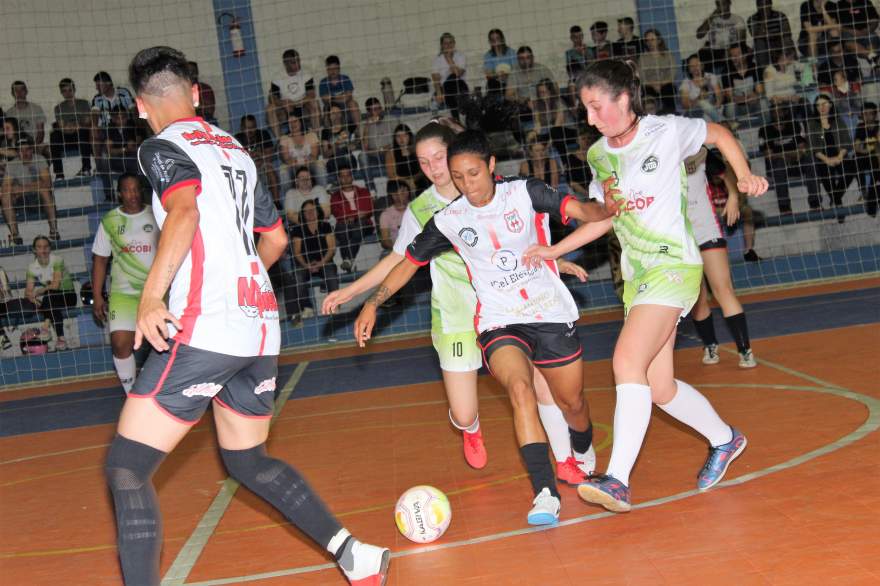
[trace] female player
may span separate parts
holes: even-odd
[[[109,322],[113,362],[124,391],[128,393],[134,384],[136,373],[136,366],[133,351],[138,303],[158,244],[159,232],[151,207],[143,203],[140,180],[137,175],[125,173],[117,181],[117,191],[121,205],[104,215],[98,227],[92,248],[93,258],[92,282],[93,290],[93,313],[96,319],[102,323],[108,319],[107,305],[103,294],[109,259],[113,256],[109,305]]]
[[[478,342],[489,370],[508,393],[513,407],[516,434],[535,495],[527,522],[537,525],[555,523],[559,516],[560,502],[543,430],[540,425],[533,381],[534,366],[539,367],[571,430],[573,449],[585,453],[591,441],[589,410],[583,395],[582,350],[574,322],[579,318],[575,301],[560,279],[555,262],[528,267],[519,262],[528,245],[547,242],[550,216],[565,223],[571,218],[587,222],[603,221],[609,214],[597,203],[583,203],[563,195],[537,179],[494,179],[495,160],[485,135],[477,131],[465,131],[455,137],[448,148],[448,167],[456,187],[463,195],[432,216],[406,249],[407,262],[399,262],[365,304],[355,323],[355,338],[363,348],[375,324],[377,307],[408,282],[419,268],[441,253],[456,250],[463,260],[477,296],[474,326],[479,333]]]
[[[652,401],[671,416],[694,428],[710,442],[709,458],[698,474],[697,487],[704,491],[721,480],[731,462],[741,454],[747,443],[745,436],[722,420],[705,397],[690,385],[673,377],[673,349],[678,321],[696,302],[702,277],[701,258],[688,221],[682,209],[686,199],[683,160],[699,151],[704,142],[715,144],[735,171],[739,192],[757,196],[767,190],[767,180],[751,174],[746,158],[731,133],[717,124],[675,116],[643,116],[640,101],[640,82],[633,62],[605,61],[591,64],[578,80],[578,94],[587,111],[588,122],[604,135],[591,148],[588,155],[594,178],[589,188],[592,196],[622,205],[612,224],[622,246],[622,269],[625,282],[624,301],[626,319],[614,352],[613,365],[617,396],[612,453],[606,474],[596,475],[577,488],[582,499],[619,513],[631,510],[629,476],[639,452],[650,420]],[[600,228],[609,228],[610,221],[601,226],[585,225],[554,246],[529,249],[530,261],[552,258],[570,251],[597,237]]]
[[[704,347],[702,362],[707,365],[717,364],[720,360],[712,315],[708,299],[707,280],[714,297],[718,300],[728,328],[735,342],[740,356],[739,363],[740,368],[753,368],[757,366],[750,345],[747,324],[743,308],[736,296],[732,282],[727,253],[727,244],[715,208],[715,194],[720,190],[725,190],[727,198],[723,213],[728,226],[735,226],[740,216],[739,196],[735,176],[716,153],[703,146],[697,154],[685,160],[685,167],[688,174],[688,218],[691,224],[703,263],[704,278],[700,284],[700,293],[691,314],[695,327]]]
[[[462,432],[464,457],[470,466],[479,469],[487,464],[487,455],[479,423],[478,402],[478,371],[482,363],[473,323],[476,304],[475,294],[470,284],[465,263],[453,250],[435,257],[430,264],[432,287],[432,341],[439,357],[444,386],[449,404],[449,418],[453,426]],[[367,273],[350,285],[327,296],[322,307],[323,314],[332,313],[342,304],[377,286],[404,257],[407,247],[433,215],[447,206],[460,195],[450,176],[447,160],[447,147],[461,126],[449,119],[430,122],[418,132],[416,138],[416,151],[423,174],[434,184],[408,205],[392,251]],[[582,453],[575,450],[573,458],[569,429],[540,372],[536,371],[535,382],[540,418],[549,439],[556,463],[557,479],[568,484],[577,485],[595,468],[595,454],[590,441]],[[559,262],[560,269],[584,280],[586,276],[581,267],[567,262]]]

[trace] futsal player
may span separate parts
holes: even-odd
[[[706,490],[721,480],[730,464],[747,446],[746,436],[723,420],[704,396],[688,383],[674,378],[673,353],[677,323],[697,301],[703,266],[693,233],[683,209],[687,197],[683,160],[697,153],[704,143],[715,144],[736,172],[739,191],[750,196],[766,192],[767,180],[751,174],[744,154],[732,134],[723,126],[685,117],[644,115],[640,100],[640,84],[635,63],[628,61],[610,60],[592,64],[579,77],[577,89],[590,123],[604,136],[589,149],[588,158],[594,177],[589,189],[592,197],[620,203],[620,213],[604,226],[609,229],[611,222],[622,246],[625,321],[612,358],[616,387],[616,402],[612,454],[606,473],[592,476],[577,489],[582,499],[619,513],[631,510],[629,477],[650,422],[652,403],[705,437],[709,444],[709,456],[697,476],[697,489]],[[534,247],[527,253],[546,260],[568,252],[595,238],[596,226],[584,225],[552,247]]]
[[[93,314],[97,320],[103,323],[109,319],[111,346],[114,366],[125,394],[131,390],[136,376],[136,366],[133,351],[138,304],[148,272],[152,264],[158,242],[159,232],[151,207],[143,203],[140,179],[135,174],[125,173],[117,180],[117,193],[121,205],[105,214],[98,227],[92,247],[93,261],[92,279],[93,295]],[[108,317],[108,305],[103,296],[108,264],[112,256],[112,262]]]
[[[452,180],[463,195],[432,216],[406,249],[407,262],[399,262],[365,304],[355,323],[355,337],[362,347],[369,338],[375,324],[377,307],[407,283],[419,268],[441,253],[456,250],[464,262],[477,297],[474,325],[486,365],[508,393],[514,410],[515,431],[535,495],[527,520],[536,526],[557,522],[561,506],[545,436],[539,420],[533,378],[533,367],[539,367],[571,430],[573,443],[579,452],[589,445],[591,431],[588,406],[583,394],[582,349],[574,323],[579,315],[574,299],[560,279],[555,261],[532,268],[523,266],[520,260],[528,245],[547,242],[550,216],[567,223],[571,217],[586,222],[603,220],[609,215],[598,203],[585,204],[562,194],[537,179],[494,179],[495,161],[484,133],[466,130],[453,139],[446,154]]]
[[[384,584],[390,551],[358,542],[338,522],[296,469],[268,455],[265,444],[272,416],[280,339],[277,304],[266,271],[283,253],[288,241],[270,195],[259,183],[254,162],[233,136],[195,116],[199,96],[185,55],[169,47],[154,47],[140,51],[130,63],[129,76],[140,114],[156,134],[139,148],[138,160],[153,189],[153,209],[162,232],[154,262],[148,274],[138,309],[135,348],[145,340],[154,348],[125,403],[104,467],[115,507],[119,553],[125,584],[157,585],[162,534],[158,504],[151,478],[161,462],[195,424],[211,402],[222,459],[230,475],[276,508],[299,529],[333,555],[349,582],[360,585]],[[168,291],[168,308],[162,299]]]

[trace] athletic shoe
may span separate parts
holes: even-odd
[[[301,316],[302,319],[307,319],[313,317],[314,317],[315,313],[313,308],[310,307],[306,307],[302,309]]]
[[[356,542],[352,549],[354,560],[353,569],[349,570],[339,566],[352,586],[383,586],[386,581],[388,568],[390,561],[390,550],[359,542]]]
[[[750,249],[743,254],[743,259],[748,262],[757,262],[763,259],[752,249]]]
[[[465,460],[472,468],[481,469],[486,466],[488,457],[487,452],[482,437],[481,428],[474,433],[470,433],[466,431],[462,431],[463,449]]]
[[[67,345],[66,341],[63,337],[59,337],[56,341],[55,348],[56,351],[63,351],[67,349]]]
[[[556,523],[558,520],[561,507],[560,498],[552,496],[548,488],[545,486],[533,501],[533,508],[528,512],[527,520],[530,525],[548,525]]]
[[[747,369],[750,368],[755,368],[758,364],[754,357],[751,349],[748,349],[744,352],[740,353],[739,367]]]
[[[587,452],[583,454],[581,454],[574,452],[575,459],[577,460],[579,469],[584,472],[587,476],[591,475],[595,472],[596,464],[596,453],[594,447],[591,445]]]
[[[720,360],[720,356],[718,352],[718,344],[711,344],[704,347],[702,362],[705,365],[711,365],[718,364]]]
[[[697,485],[699,490],[707,490],[722,480],[725,474],[727,469],[734,459],[738,457],[747,446],[747,440],[745,436],[736,429],[731,427],[733,437],[731,441],[720,446],[709,448],[709,455],[703,467],[699,473]]]
[[[591,475],[584,484],[578,485],[577,492],[581,499],[589,503],[601,505],[606,509],[613,512],[627,512],[631,510],[630,491],[628,487],[612,476],[605,474]]]
[[[586,481],[586,475],[579,466],[579,462],[572,455],[563,462],[555,462],[556,472],[556,477],[559,482],[572,486],[576,486]]]
[[[347,273],[350,273],[352,269],[352,263],[348,260],[343,260],[340,265],[340,268]]]

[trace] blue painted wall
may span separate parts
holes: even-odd
[[[264,114],[266,99],[260,73],[259,55],[254,30],[252,13],[250,0],[213,0],[214,15],[229,115],[228,131],[238,132],[240,117],[246,114],[253,114],[264,123]],[[245,54],[239,58],[233,55],[229,31],[232,14],[236,17],[240,26],[245,48]]]

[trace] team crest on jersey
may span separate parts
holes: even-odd
[[[510,232],[517,233],[521,233],[525,225],[517,210],[515,210],[508,212],[504,214],[504,219],[507,227]]]
[[[518,266],[518,260],[516,254],[510,250],[502,249],[494,252],[491,258],[491,261],[494,266],[500,270],[507,272],[515,270]]]
[[[152,232],[154,228],[152,224],[147,224],[143,225],[143,231],[147,233],[151,233]]]
[[[641,170],[643,173],[650,174],[657,170],[659,165],[659,161],[657,157],[652,154],[646,158],[643,162],[641,166]]]
[[[459,236],[468,246],[473,247],[477,244],[478,240],[478,236],[476,230],[469,227],[465,227],[460,230],[458,234]]]
[[[269,282],[264,280],[260,274],[249,277],[238,277],[238,304],[243,313],[249,318],[278,319],[278,307],[276,298]]]

